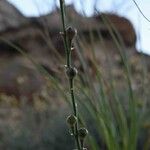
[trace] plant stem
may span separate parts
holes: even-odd
[[[66,32],[65,16],[64,6],[65,8],[65,2],[64,0],[60,0],[61,17],[62,19],[63,35],[64,44],[65,48],[66,56],[66,63],[68,68],[72,67],[71,66],[71,43],[68,42],[68,40]],[[78,113],[77,104],[75,100],[74,91],[74,78],[70,78],[69,81],[69,85],[71,98],[73,107],[74,116],[76,116],[77,118],[77,123],[75,125],[75,133],[74,135],[76,143],[78,150],[81,150],[80,141],[79,142],[78,132]]]
[[[78,149],[79,150],[80,150],[80,144],[78,136],[78,115],[77,104],[75,100],[74,93],[73,79],[71,79],[69,80],[70,86],[70,92],[72,101],[74,114],[77,118],[77,123],[75,125],[75,138]]]
[[[65,49],[66,55],[66,61],[67,67],[70,67],[70,61],[69,57],[70,53],[69,55],[70,52],[67,40],[66,28],[65,17],[65,9],[64,11],[65,4],[64,0],[60,0],[60,4],[61,14],[62,23],[63,33],[63,37]]]

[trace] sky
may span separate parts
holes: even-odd
[[[137,35],[139,40],[137,42],[137,49],[142,52],[146,53],[150,55],[150,22],[147,21],[141,14],[133,2],[133,0],[125,0],[127,1],[121,0],[106,0],[97,0],[96,6],[98,10],[106,12],[114,12],[126,17],[132,22],[136,30]],[[54,1],[55,1],[58,6],[59,4],[59,0],[8,0],[8,1],[14,5],[26,16],[37,16],[46,14],[53,10],[55,6],[55,5]],[[93,7],[94,3],[96,0],[66,0],[66,4],[74,3],[76,8],[79,12],[84,13],[89,16],[92,15],[93,11]],[[150,20],[150,0],[135,0],[136,2],[139,6],[145,16]]]

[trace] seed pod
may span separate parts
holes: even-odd
[[[68,124],[72,127],[77,123],[77,117],[73,115],[69,115],[66,120]]]
[[[81,128],[78,130],[78,134],[80,139],[84,139],[87,135],[88,134],[88,130],[85,128]]]
[[[71,79],[73,79],[76,75],[78,72],[76,68],[74,67],[68,67],[66,71],[67,76]]]
[[[69,41],[72,41],[75,36],[76,36],[77,32],[77,30],[75,28],[69,27],[66,29],[66,33]]]

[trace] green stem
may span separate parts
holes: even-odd
[[[65,12],[64,7],[65,5],[64,0],[60,0],[60,5],[61,15],[62,23],[63,31],[63,35],[65,50],[67,59],[66,60],[67,67],[70,67],[70,59],[69,57],[70,53],[69,55],[70,52],[68,43],[66,31],[65,16]]]
[[[71,79],[69,80],[70,88],[70,92],[72,101],[74,114],[77,118],[77,123],[75,125],[75,136],[74,134],[76,142],[78,149],[79,150],[81,150],[80,145],[80,144],[78,136],[78,117],[77,104],[75,100],[74,93],[74,88],[73,79]]]
[[[66,59],[67,67],[70,68],[71,66],[71,44],[72,43],[68,42],[68,40],[66,32],[65,16],[64,13],[65,15],[64,6],[65,8],[65,4],[64,0],[60,0],[61,17],[62,19],[63,33],[64,43],[66,55]],[[77,122],[75,126],[75,133],[74,135],[76,143],[78,150],[81,150],[81,148],[78,135],[78,115],[77,104],[75,100],[74,92],[74,88],[73,79],[69,79],[70,91],[71,98],[72,102],[74,115],[77,117]]]
[[[73,106],[74,115],[77,116],[77,105],[75,101],[74,93],[74,89],[72,88],[74,88],[73,83],[73,79],[71,79],[69,80],[70,88],[70,92]]]

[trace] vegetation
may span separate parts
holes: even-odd
[[[74,149],[76,144],[76,150],[83,150],[87,149],[96,150],[150,150],[150,129],[149,106],[150,104],[148,100],[149,96],[149,82],[147,69],[142,56],[140,57],[141,61],[142,69],[140,72],[140,78],[141,88],[134,90],[132,82],[137,75],[134,71],[136,64],[132,64],[133,59],[129,60],[126,47],[119,33],[107,16],[102,15],[102,20],[108,31],[115,48],[115,54],[117,54],[119,61],[116,71],[121,70],[121,74],[120,77],[116,77],[113,72],[114,68],[112,60],[116,58],[109,55],[110,51],[106,51],[104,56],[107,61],[107,67],[103,68],[97,58],[97,52],[95,47],[95,43],[99,43],[104,48],[108,45],[100,31],[96,30],[96,37],[94,32],[89,29],[88,38],[84,35],[77,35],[77,31],[72,27],[66,25],[71,24],[65,13],[65,0],[60,0],[60,10],[62,21],[62,27],[63,31],[61,35],[63,39],[65,48],[66,58],[65,60],[62,56],[62,63],[66,63],[65,69],[69,84],[69,97],[68,94],[68,86],[56,78],[50,74],[43,66],[38,63],[21,49],[15,45],[1,38],[4,42],[13,47],[32,62],[40,73],[47,77],[51,87],[47,90],[51,90],[53,94],[49,93],[43,98],[47,100],[43,102],[39,99],[40,106],[44,106],[43,110],[38,110],[36,105],[31,107],[27,105],[20,106],[22,114],[18,124],[13,125],[12,122],[0,127],[2,131],[0,133],[0,149],[20,150],[57,150],[61,149],[68,150]],[[81,65],[77,76],[77,70],[74,66],[72,54],[76,50],[78,61]],[[60,108],[49,103],[49,98],[53,101],[59,98],[62,102]],[[90,61],[86,58],[87,48],[90,50],[89,56],[91,53]],[[85,142],[84,140],[88,132],[87,140]],[[69,133],[67,128],[66,121],[69,127]],[[1,99],[9,99],[1,96]],[[36,96],[35,101],[38,101]],[[2,106],[3,108],[3,102],[1,101]],[[71,114],[68,116],[68,111]]]
[[[75,77],[77,73],[77,69],[71,65],[72,49],[74,49],[74,47],[72,45],[72,41],[74,37],[75,37],[77,33],[76,29],[75,29],[71,27],[66,28],[65,16],[65,12],[64,5],[65,7],[65,2],[64,0],[60,0],[61,13],[62,19],[63,30],[62,35],[64,39],[64,41],[63,39],[65,47],[66,55],[66,61],[67,65],[65,65],[66,69],[66,73],[68,77],[69,81],[70,89],[70,93],[72,101],[73,109],[74,114],[69,116],[68,115],[67,122],[69,124],[71,131],[71,136],[72,134],[75,138],[76,143],[78,150],[84,150],[84,140],[87,134],[88,134],[88,130],[85,128],[79,128],[79,124],[78,123],[79,119],[78,112],[78,107],[77,103],[75,99],[74,92],[74,77]]]
[[[106,16],[102,16],[103,21],[107,27],[114,43],[117,48],[117,51],[120,57],[122,64],[122,68],[124,72],[126,84],[126,88],[123,92],[127,91],[126,94],[125,99],[121,101],[120,97],[118,95],[122,93],[116,91],[115,82],[116,82],[113,77],[110,66],[109,70],[110,79],[107,84],[100,70],[96,61],[96,57],[94,49],[92,51],[93,56],[92,63],[96,71],[96,80],[88,74],[86,74],[88,79],[86,82],[87,84],[85,89],[82,84],[81,87],[76,88],[79,89],[80,93],[78,97],[78,101],[84,114],[80,115],[84,122],[87,114],[93,120],[95,128],[101,142],[98,146],[98,138],[91,137],[88,142],[92,150],[93,149],[99,149],[118,150],[122,149],[123,150],[132,150],[141,149],[139,145],[139,137],[141,130],[141,123],[142,119],[146,112],[145,105],[147,103],[145,99],[140,109],[137,104],[137,97],[134,92],[132,88],[132,71],[125,51],[125,47],[119,34],[113,25],[109,21],[109,20]],[[65,25],[64,14],[63,1],[60,0],[61,11],[63,23],[64,33],[64,39],[66,46],[66,50],[68,47],[67,42],[67,38],[65,32],[67,31]],[[93,33],[90,33],[91,46],[93,42],[94,44],[93,37]],[[110,88],[110,95],[106,92],[107,86]],[[99,84],[95,88],[95,85],[92,85],[93,81]],[[81,61],[82,62],[86,63],[86,59],[85,61],[83,57]],[[143,145],[145,150],[149,147]],[[143,90],[145,90],[144,87],[144,82],[143,85]],[[68,61],[69,59],[69,55],[68,53]],[[82,41],[77,41],[80,43]],[[75,115],[76,117],[76,112]],[[88,122],[87,125],[88,127]]]

